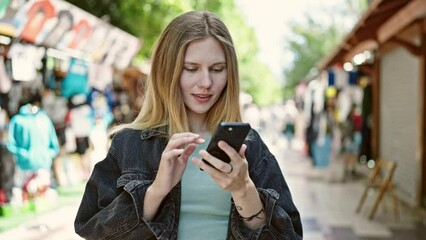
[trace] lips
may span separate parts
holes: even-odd
[[[212,95],[210,94],[193,94],[193,95],[196,100],[197,101],[201,103],[205,103],[209,101],[211,99]]]

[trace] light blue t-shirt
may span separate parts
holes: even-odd
[[[231,194],[221,189],[207,173],[201,170],[191,162],[192,157],[196,157],[200,159],[199,152],[202,148],[206,150],[210,137],[202,144],[199,144],[192,155],[188,158],[188,164],[182,179],[181,210],[178,231],[178,239],[202,240],[207,239],[211,240],[216,239],[221,240],[226,239],[231,202]]]

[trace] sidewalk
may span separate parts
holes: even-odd
[[[407,239],[414,240],[426,239],[426,225],[419,222],[418,213],[399,202],[399,220],[395,220],[394,216],[391,211],[391,200],[386,198],[387,212],[380,206],[373,221],[367,218],[374,198],[367,198],[362,212],[357,214],[355,210],[365,186],[366,177],[343,181],[343,166],[336,161],[331,163],[331,167],[324,169],[315,169],[312,165],[310,159],[302,154],[300,147],[296,150],[289,150],[284,146],[275,143],[275,148],[270,151],[280,150],[281,154],[274,153],[278,159],[293,196],[294,201],[300,212],[303,224],[304,240],[365,240],[382,239],[403,240]]]
[[[59,190],[59,197],[56,206],[52,206],[52,210],[48,210],[40,213],[29,213],[21,216],[6,218],[0,218],[0,240],[12,239],[17,240],[77,240],[82,238],[75,234],[73,224],[76,212],[80,202],[84,186],[82,183],[78,185],[64,188],[64,190]],[[3,232],[4,228],[9,229]]]
[[[301,144],[294,144],[295,150],[289,150],[286,145],[285,140],[280,138],[267,138],[266,141],[271,151],[277,158],[293,196],[294,201],[300,212],[303,224],[305,240],[385,240],[408,239],[412,240],[423,239],[426,234],[426,226],[416,221],[416,213],[399,203],[400,211],[400,219],[395,221],[391,211],[385,212],[380,207],[374,220],[368,220],[368,211],[372,205],[371,201],[367,201],[363,211],[359,214],[354,212],[363,189],[365,178],[351,181],[339,181],[339,164],[333,163],[333,167],[323,170],[319,170],[312,167],[310,159],[303,155],[300,150]],[[0,239],[29,240],[75,240],[82,239],[74,233],[73,222],[81,197],[71,197],[69,202],[61,207],[43,214],[33,216],[14,228],[0,234]]]

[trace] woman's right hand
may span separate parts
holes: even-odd
[[[190,132],[185,132],[183,133],[178,133],[173,135],[170,139],[162,154],[160,163],[158,171],[155,179],[151,187],[156,193],[163,197],[165,197],[170,191],[180,180],[185,170],[188,160],[189,156],[195,151],[196,144],[200,144],[206,141],[198,135]]]

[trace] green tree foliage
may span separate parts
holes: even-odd
[[[243,90],[250,94],[253,98],[254,102],[260,106],[264,106],[279,102],[282,98],[282,87],[277,78],[273,75],[271,71],[265,64],[260,62],[256,56],[259,50],[255,34],[253,29],[247,26],[244,19],[236,7],[233,1],[222,0],[222,6],[214,11],[222,17],[224,21],[230,29],[236,47],[239,60],[241,86]]]
[[[242,87],[242,89],[252,95],[255,102],[260,105],[265,105],[277,102],[280,98],[281,87],[277,80],[266,66],[258,61],[256,57],[258,50],[258,44],[253,29],[249,28],[240,13],[236,7],[234,1],[224,0],[166,0],[162,1],[156,0],[127,0],[123,1],[105,0],[66,0],[70,3],[88,12],[133,35],[138,37],[143,41],[143,45],[137,59],[144,60],[149,59],[152,48],[161,31],[170,20],[177,15],[190,10],[208,10],[214,12],[220,16],[229,28],[233,37],[239,59]]]
[[[298,82],[317,73],[315,67],[316,63],[328,54],[335,48],[337,47],[342,38],[343,34],[336,26],[332,26],[324,27],[311,17],[307,15],[307,24],[303,26],[299,24],[294,24],[291,26],[294,36],[288,40],[288,47],[293,54],[293,61],[290,66],[283,71],[286,77],[286,90],[292,90]]]
[[[334,51],[339,45],[345,36],[351,29],[367,7],[367,0],[346,0],[343,4],[332,8],[316,9],[314,13],[312,11],[305,15],[305,22],[294,22],[290,23],[292,35],[287,39],[286,50],[291,52],[293,56],[292,63],[283,70],[285,80],[284,97],[289,98],[293,96],[295,86],[301,81],[308,80],[318,74],[316,66],[319,62]]]

